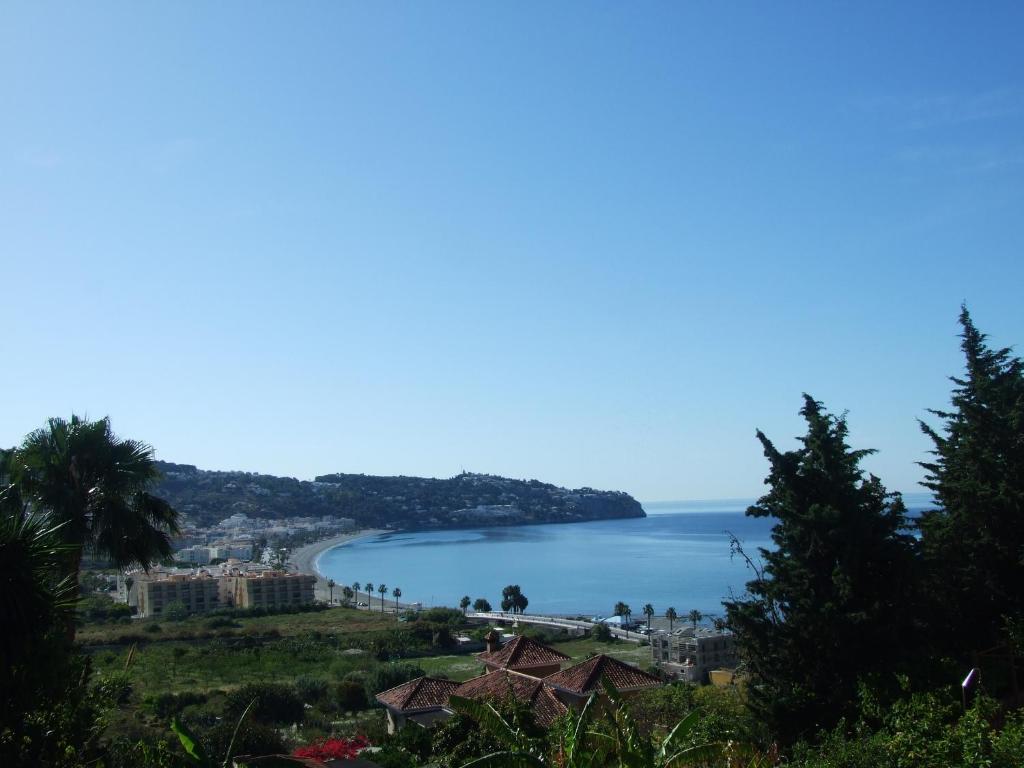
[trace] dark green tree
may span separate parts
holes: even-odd
[[[381,611],[383,614],[385,607],[385,597],[387,593],[387,586],[382,582],[377,588],[378,593],[380,594],[381,607]]]
[[[930,614],[938,618],[929,636],[950,640],[949,650],[966,658],[997,643],[1006,618],[1024,617],[1024,364],[1007,349],[990,349],[986,335],[977,331],[966,308],[962,308],[959,320],[962,327],[961,342],[966,370],[962,377],[953,377],[952,409],[930,411],[944,422],[939,430],[922,422],[922,429],[934,443],[934,460],[921,463],[927,471],[925,486],[933,491],[939,508],[925,513],[919,521],[928,576],[928,595],[936,598]]]
[[[643,607],[643,612],[647,619],[647,625],[648,631],[651,627],[651,621],[655,611],[652,605],[649,603]]]
[[[693,609],[688,612],[687,617],[691,622],[694,630],[696,630],[697,625],[704,617],[700,611],[696,609]]]
[[[484,598],[479,598],[474,601],[473,606],[474,611],[479,612],[490,612],[492,608],[491,604]]]
[[[460,600],[459,605],[464,615],[471,604],[472,600],[468,595],[464,595]]]
[[[902,654],[912,647],[908,590],[913,574],[914,542],[906,529],[905,510],[900,495],[887,492],[877,477],[864,475],[859,462],[873,451],[850,449],[846,419],[828,414],[820,403],[805,394],[801,413],[808,425],[798,449],[781,453],[761,431],[757,433],[769,462],[768,493],[746,511],[749,516],[775,518],[771,536],[775,548],[760,550],[762,565],[748,557],[736,540],[732,544],[754,570],[755,578],[747,584],[747,595],[725,603],[728,619],[751,676],[748,699],[755,712],[784,744],[834,723],[855,703],[858,678],[876,671],[893,671]]]

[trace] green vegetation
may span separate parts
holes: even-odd
[[[845,420],[827,414],[819,403],[806,395],[802,412],[809,429],[799,449],[781,454],[763,433],[758,433],[771,467],[770,490],[747,514],[777,519],[771,535],[776,549],[760,553],[766,564],[746,587],[751,598],[726,603],[728,618],[755,683],[750,689],[751,703],[773,732],[788,743],[823,724],[833,724],[854,703],[858,678],[894,669],[909,651],[911,595],[905,591],[912,582],[912,541],[899,497],[888,493],[877,478],[864,478],[858,464],[868,451],[852,451],[846,444],[848,429]],[[700,614],[691,610],[689,617],[695,626]]]
[[[560,522],[644,516],[640,504],[627,494],[585,488],[570,490],[533,480],[523,481],[488,475],[464,473],[449,479],[338,474],[319,476],[313,482],[256,473],[200,470],[191,465],[157,462],[163,478],[153,491],[197,523],[209,525],[240,511],[251,516],[278,518],[333,515],[352,518],[362,527],[440,528],[466,526],[505,525],[512,523]],[[492,508],[492,512],[477,513],[476,507]]]

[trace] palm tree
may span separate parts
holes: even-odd
[[[372,593],[375,588],[373,582],[367,582],[364,586],[364,588],[367,592],[368,595],[367,606],[369,609],[371,607],[372,599]]]
[[[673,628],[674,621],[678,619],[678,615],[674,607],[669,607],[666,611],[665,618],[669,620],[670,624],[670,633]]]
[[[329,601],[333,606],[333,590],[336,585],[336,583],[333,579],[329,579],[327,582],[330,592],[330,597]]]
[[[627,638],[628,636],[628,628],[629,618],[631,615],[631,610],[629,606],[622,601],[616,603],[613,614],[619,616],[622,620],[622,626],[625,630]]]
[[[37,648],[52,626],[65,626],[69,619],[73,622],[77,590],[71,575],[64,575],[64,566],[76,547],[62,543],[60,532],[45,516],[22,512],[18,503],[7,505],[17,494],[15,488],[0,490],[0,581],[4,586],[0,600],[0,624],[4,629],[0,636],[0,681],[5,689],[11,685],[16,665]]]
[[[362,587],[361,583],[357,581],[351,585],[355,598],[358,599],[359,592]]]
[[[384,602],[384,597],[387,592],[387,586],[382,582],[377,589],[381,596],[381,611],[383,614],[385,605]]]
[[[696,629],[697,625],[703,618],[703,614],[697,609],[693,609],[687,614],[687,618],[692,622],[694,631]]]
[[[172,552],[170,537],[178,531],[177,514],[167,502],[150,494],[148,490],[159,478],[152,447],[138,441],[118,438],[111,430],[109,418],[91,422],[72,416],[70,421],[50,419],[46,426],[29,434],[13,457],[15,478],[26,501],[37,510],[48,513],[63,542],[74,547],[67,557],[64,572],[77,584],[83,550],[87,549],[121,569],[137,564],[147,569],[152,561],[169,557]],[[75,636],[72,616],[66,623],[69,640]]]
[[[651,620],[655,612],[653,606],[649,603],[644,605],[643,612],[647,619],[647,627],[649,631],[651,627]]]
[[[468,608],[471,604],[472,600],[468,595],[464,595],[461,599],[459,605],[465,615]]]
[[[392,594],[395,599],[395,607],[397,612],[399,606],[399,599],[402,595],[402,591],[399,587],[395,587],[392,591]]]

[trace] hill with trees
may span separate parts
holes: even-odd
[[[238,512],[260,518],[316,517],[330,515],[353,518],[361,526],[421,529],[531,524],[641,517],[645,515],[639,503],[626,493],[588,488],[568,489],[534,480],[519,480],[484,474],[464,473],[448,479],[352,474],[319,475],[313,482],[250,472],[201,470],[192,465],[157,462],[163,476],[154,492],[198,525],[210,525]]]

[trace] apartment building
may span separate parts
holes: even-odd
[[[132,586],[136,595],[138,614],[143,617],[160,616],[171,603],[181,602],[188,613],[204,613],[220,606],[220,595],[219,580],[207,574],[191,575],[154,573],[152,577],[138,578]]]
[[[712,670],[722,668],[734,668],[738,662],[734,637],[732,633],[702,627],[696,628],[687,627],[672,634],[658,633],[650,637],[653,662],[667,671],[676,674],[685,680],[696,681],[703,681]]]
[[[224,605],[242,608],[256,608],[273,609],[297,605],[308,605],[313,603],[316,577],[305,574],[287,573],[282,571],[244,572],[236,570],[220,578],[220,601]]]

